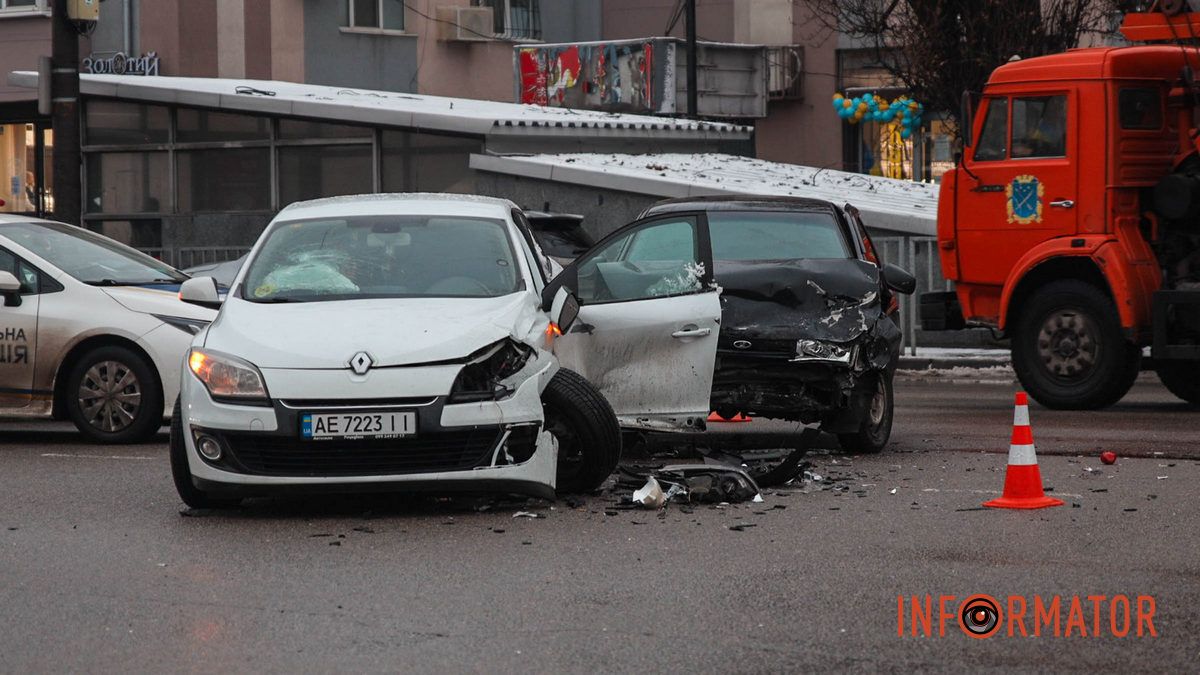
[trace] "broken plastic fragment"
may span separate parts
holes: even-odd
[[[649,477],[645,485],[633,493],[632,501],[648,509],[657,509],[662,507],[666,502],[666,496],[657,480],[653,477]]]

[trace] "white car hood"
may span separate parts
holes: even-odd
[[[254,303],[230,296],[206,335],[205,348],[244,358],[261,368],[296,369],[344,369],[352,356],[363,350],[373,358],[375,367],[407,365],[459,359],[502,338],[527,335],[533,327],[537,307],[529,294],[522,292],[495,298],[430,298],[374,299],[282,304]]]
[[[131,286],[101,287],[103,292],[128,309],[136,312],[208,321],[213,320],[218,313],[214,310],[183,302],[178,297],[178,292],[160,289]]]

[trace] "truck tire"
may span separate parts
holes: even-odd
[[[1156,372],[1161,382],[1175,396],[1193,405],[1200,405],[1200,362],[1192,361],[1164,361],[1156,364]]]
[[[1028,393],[1041,404],[1053,409],[1086,410],[1104,408],[1120,400],[1130,389],[1139,371],[1141,351],[1126,340],[1113,303],[1099,288],[1078,280],[1063,280],[1050,283],[1030,297],[1015,318],[1012,345],[1013,365],[1019,380]]]
[[[560,369],[547,385],[542,395],[546,429],[556,438],[559,447],[558,454],[556,488],[559,493],[587,492],[598,488],[617,466],[621,451],[621,433],[617,419],[609,403],[593,385],[580,375],[567,369]]]
[[[868,401],[861,428],[855,432],[837,434],[842,449],[850,452],[873,453],[881,452],[886,446],[890,438],[894,414],[893,374],[884,372],[880,372],[875,375],[871,385],[874,391]]]

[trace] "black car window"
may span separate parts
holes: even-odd
[[[715,211],[708,214],[709,229],[714,260],[745,261],[795,259],[842,259],[852,257],[851,249],[833,213],[821,211],[777,211],[735,212]]]

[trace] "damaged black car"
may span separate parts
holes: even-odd
[[[916,279],[897,266],[882,263],[856,209],[819,200],[778,197],[715,197],[669,200],[652,206],[641,215],[642,219],[686,212],[703,214],[714,264],[714,281],[721,289],[721,320],[710,400],[712,409],[727,420],[738,414],[818,424],[824,431],[836,434],[845,449],[874,452],[883,449],[890,436],[893,413],[893,379],[901,342],[896,293],[913,293]]]
[[[893,405],[892,382],[900,347],[897,293],[912,293],[916,280],[901,268],[882,264],[855,209],[816,200],[762,197],[672,199],[652,206],[635,221],[605,237],[564,268],[543,290],[543,309],[550,313],[553,331],[547,336],[560,363],[600,386],[624,429],[644,431],[694,431],[704,429],[710,410],[729,418],[737,414],[795,421],[834,433],[847,448],[868,451],[882,450],[890,437]]]

